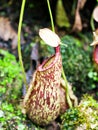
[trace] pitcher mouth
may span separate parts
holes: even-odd
[[[49,58],[44,61],[37,69],[39,71],[44,71],[49,69],[58,61],[60,54],[60,46],[57,46],[55,49],[55,54],[53,55]]]

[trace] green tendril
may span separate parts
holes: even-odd
[[[18,29],[18,52],[19,60],[21,67],[23,75],[24,84],[26,85],[26,91],[28,87],[28,85],[27,84],[25,71],[22,59],[21,46],[21,39],[20,41],[21,37],[21,31],[23,18],[24,11],[26,0],[23,0],[22,3],[20,15]]]
[[[50,16],[51,23],[52,31],[55,32],[54,24],[53,19],[52,13],[49,0],[47,0],[47,3]]]

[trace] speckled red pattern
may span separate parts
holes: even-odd
[[[94,49],[93,56],[93,58],[96,64],[98,64],[98,45],[96,45]]]
[[[56,54],[43,63],[41,66],[39,66],[35,73],[35,76],[33,80],[30,85],[33,89],[32,91],[31,89],[28,98],[29,99],[24,102],[24,106],[26,110],[26,112],[31,120],[36,123],[40,125],[44,125],[48,124],[52,121],[56,119],[60,112],[60,82],[61,76],[62,62],[60,53],[59,49],[61,48],[57,47],[56,50]],[[28,93],[27,91],[27,93],[26,96]]]

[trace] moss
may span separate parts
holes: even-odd
[[[21,92],[22,84],[22,79],[21,70],[19,64],[16,60],[15,56],[6,51],[0,49],[0,95],[1,97],[4,96],[4,98],[7,98],[7,100],[12,100],[17,98],[21,98],[19,96]]]
[[[98,128],[98,105],[97,101],[92,98],[92,97],[88,95],[84,95],[79,105],[78,106],[71,109],[69,109],[64,113],[66,114],[61,115],[62,124],[61,126],[62,130],[77,130],[81,129],[85,130],[83,129],[90,130],[97,130]]]

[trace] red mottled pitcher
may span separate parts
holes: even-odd
[[[55,49],[55,54],[43,62],[37,69],[34,74],[33,78],[31,82],[28,90],[25,96],[23,103],[23,107],[24,111],[32,121],[40,125],[44,125],[48,124],[57,118],[57,117],[60,113],[60,83],[61,79],[62,61],[60,51],[60,43],[58,43],[54,45]],[[54,35],[55,34],[51,35],[55,37],[56,34]],[[60,40],[57,40],[57,42],[60,42]],[[50,34],[52,31],[48,34],[50,35]],[[52,44],[51,42],[50,44]],[[47,31],[46,32],[47,34]],[[42,36],[43,38],[43,35]],[[55,40],[54,41],[55,43]]]

